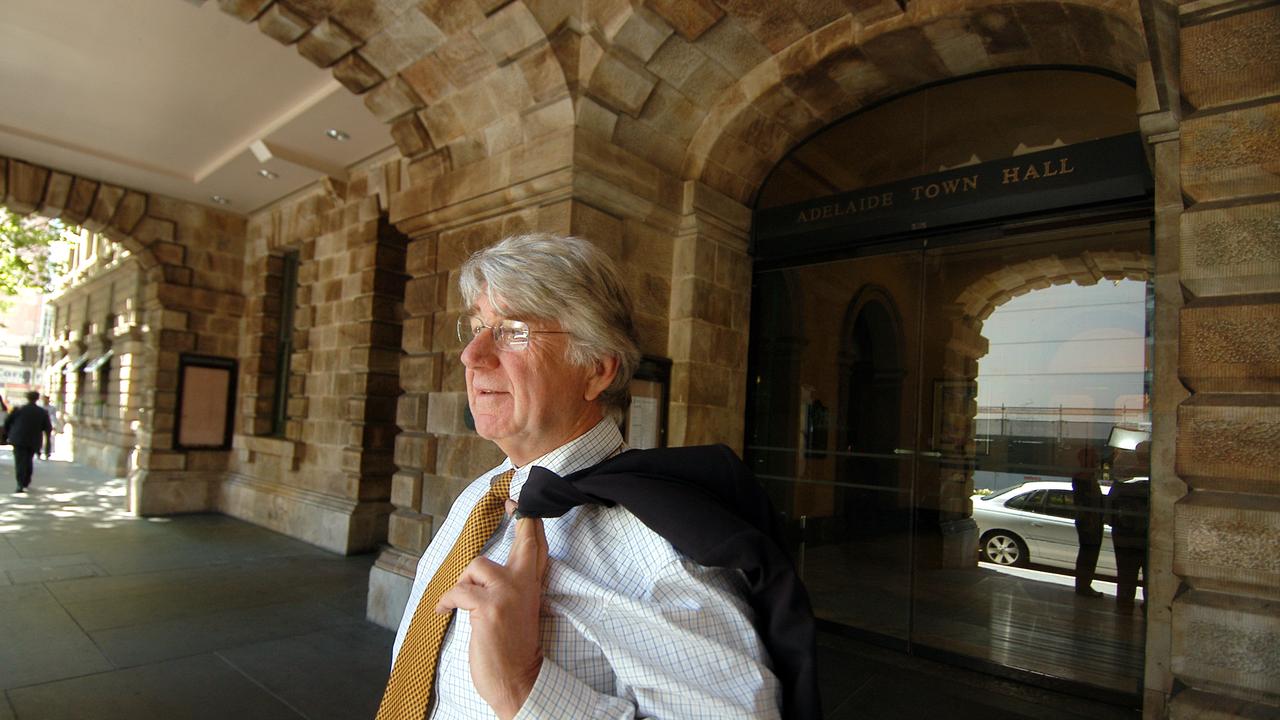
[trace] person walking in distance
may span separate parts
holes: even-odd
[[[16,492],[25,492],[32,482],[33,466],[33,459],[40,451],[43,439],[53,429],[48,414],[38,404],[40,393],[32,391],[26,394],[27,403],[9,414],[6,418],[4,424],[7,440],[13,447],[17,484]]]
[[[51,430],[45,434],[42,457],[48,461],[53,451],[54,437],[57,433],[60,427],[58,414],[56,408],[52,405],[50,397],[45,395],[41,406],[45,411],[48,416],[50,422]]]

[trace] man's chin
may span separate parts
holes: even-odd
[[[484,414],[477,414],[472,410],[475,429],[476,433],[482,438],[490,441],[497,442],[502,436],[500,425],[501,419],[492,415]]]

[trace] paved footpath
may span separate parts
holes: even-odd
[[[364,620],[368,575],[374,556],[343,557],[224,515],[208,514],[146,519],[124,512],[124,481],[64,460],[37,461],[32,493],[16,495],[11,447],[0,448],[0,672],[0,720],[144,720],[152,718],[312,720],[372,718],[387,675],[393,633]]]

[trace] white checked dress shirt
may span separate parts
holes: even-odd
[[[687,558],[624,509],[586,505],[544,523],[551,559],[545,601],[548,615],[541,618],[542,668],[532,691],[517,717],[550,719],[607,718],[778,718],[782,692],[760,638],[752,625],[753,613],[745,600],[746,582],[740,571],[704,567]],[[476,693],[470,675],[468,652],[471,629],[467,612],[459,610],[445,637],[438,668],[433,720],[493,718],[492,710]],[[469,485],[460,495],[421,560],[393,649],[394,661],[425,587],[455,541],[472,506],[486,493],[494,476],[512,467],[509,459]],[[586,434],[517,470],[511,482],[511,496],[517,500],[531,466],[538,465],[563,475],[596,464],[623,446],[621,434],[607,418]],[[506,517],[482,554],[496,562],[505,563],[514,538],[514,523]]]

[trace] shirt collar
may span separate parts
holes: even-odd
[[[510,485],[510,497],[518,500],[520,492],[533,466],[539,466],[563,476],[594,465],[607,458],[624,445],[623,438],[615,422],[607,416],[582,435],[517,469]],[[508,458],[493,472],[497,473],[514,468],[515,464]]]

